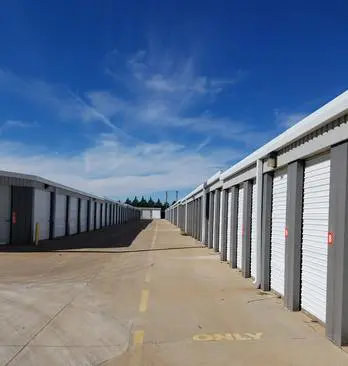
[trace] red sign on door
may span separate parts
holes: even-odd
[[[16,224],[16,212],[13,212],[12,215],[12,224]]]
[[[289,237],[288,236],[288,229],[286,226],[285,231],[285,238]]]
[[[333,245],[334,241],[334,236],[333,232],[328,232],[328,245]]]

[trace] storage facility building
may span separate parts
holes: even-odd
[[[132,219],[140,219],[140,212],[136,208],[111,200],[92,195],[70,188],[36,176],[0,171],[0,245],[25,245],[32,244],[37,240],[51,239],[99,229],[103,227],[124,223]]]
[[[216,174],[169,208],[166,212],[166,218],[183,230],[219,253],[221,260],[228,262],[231,267],[239,269],[244,277],[252,277],[255,285],[265,291],[273,291],[282,297],[287,308],[294,311],[303,310],[318,321],[325,324],[327,336],[338,345],[348,344],[348,92],[345,92],[227,170]]]

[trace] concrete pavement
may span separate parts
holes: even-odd
[[[283,308],[281,299],[271,293],[263,293],[253,288],[250,280],[243,279],[237,270],[231,270],[226,263],[220,263],[217,256],[190,237],[181,235],[178,229],[164,220],[149,223],[130,223],[122,227],[113,227],[102,231],[44,243],[47,250],[53,247],[56,251],[0,253],[0,365],[102,365],[106,366],[167,365],[220,365],[231,364],[235,366],[264,365],[348,365],[348,355],[325,339],[323,328],[302,313],[291,313]]]

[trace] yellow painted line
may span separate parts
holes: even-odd
[[[133,345],[136,346],[141,345],[143,344],[144,334],[144,330],[136,330],[133,335]]]
[[[193,340],[198,341],[245,341],[256,340],[260,340],[263,334],[264,333],[242,333],[244,334],[236,333],[225,333],[221,334],[219,333],[216,333],[212,334],[197,334],[193,336]]]
[[[139,306],[139,312],[145,312],[147,309],[148,303],[149,293],[148,289],[143,289],[142,291],[141,298]]]

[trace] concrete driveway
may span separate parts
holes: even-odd
[[[253,287],[251,281],[243,279],[238,271],[230,269],[226,263],[220,263],[216,255],[191,238],[180,234],[179,230],[165,221],[159,220],[151,222],[131,223],[88,234],[43,243],[44,251],[0,252],[0,365],[52,366],[57,365],[147,365],[170,366],[227,365],[242,366],[259,365],[330,365],[348,365],[348,355],[325,339],[323,328],[302,313],[291,313],[283,308],[281,299],[271,293],[263,293]]]

